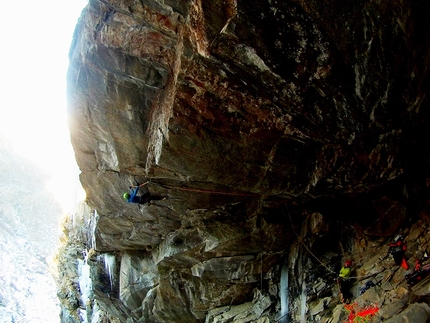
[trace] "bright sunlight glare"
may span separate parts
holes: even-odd
[[[83,198],[82,190],[77,178],[78,172],[69,138],[66,114],[66,76],[68,64],[68,54],[72,39],[73,32],[81,12],[88,0],[25,0],[20,2],[7,1],[2,4],[3,17],[0,21],[0,34],[2,41],[2,47],[0,63],[2,74],[0,113],[0,131],[9,141],[17,152],[45,169],[50,176],[46,183],[66,212],[72,212],[75,207],[76,199]]]

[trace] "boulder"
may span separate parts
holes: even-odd
[[[405,323],[409,322],[420,323],[425,323],[429,321],[430,315],[430,309],[427,304],[419,303],[413,303],[406,308],[403,312],[385,321],[388,323]]]

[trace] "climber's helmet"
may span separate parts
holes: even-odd
[[[346,268],[351,266],[352,263],[351,260],[347,260],[345,263],[344,267],[346,267]]]
[[[130,194],[126,192],[123,194],[123,198],[127,200],[130,198]]]

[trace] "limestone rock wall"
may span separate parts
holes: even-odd
[[[428,240],[415,240],[428,233],[429,155],[426,142],[429,137],[428,85],[429,25],[422,1],[364,1],[353,3],[341,1],[222,1],[90,0],[78,23],[71,48],[68,84],[70,132],[87,200],[95,214],[88,246],[98,255],[93,262],[94,277],[100,277],[95,293],[100,304],[123,322],[266,322],[291,320],[299,322],[340,321],[345,311],[336,308],[339,299],[334,280],[344,258],[352,257],[360,277],[393,273],[392,277],[376,280],[379,287],[371,301],[381,307],[393,300],[400,310],[418,305],[423,314],[429,309],[416,303],[427,300],[427,291],[402,293],[398,288],[409,288],[399,279],[405,275],[390,263],[378,265],[389,241],[401,231],[418,252],[428,248]],[[136,181],[149,183],[141,190],[165,198],[148,205],[126,204],[121,195]],[[115,256],[115,269],[108,281],[102,259],[107,254]]]

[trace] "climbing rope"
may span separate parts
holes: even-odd
[[[287,312],[287,313],[283,315],[277,319],[276,318],[275,322],[276,323],[280,322],[283,318],[290,314],[290,313]]]
[[[163,184],[155,184],[166,188],[184,191],[196,192],[200,193],[209,194],[226,195],[235,196],[260,196],[263,194],[253,193],[246,193],[232,192],[218,191],[201,189],[197,189],[181,187]]]
[[[325,264],[313,253],[312,252],[300,237],[294,228],[293,222],[288,207],[287,203],[285,203],[285,204],[290,221],[292,229],[296,236],[299,241],[309,253],[312,257],[313,257],[327,270],[331,273],[338,274],[332,270]],[[361,280],[369,278],[373,276],[375,276],[381,272],[378,272],[364,276],[350,276],[349,279],[361,279]]]
[[[303,241],[298,234],[295,229],[293,223],[288,207],[287,203],[285,203],[286,209],[287,209],[287,213],[289,217],[292,229],[296,236],[299,241],[309,253],[311,255],[325,268],[330,272],[332,273],[336,273],[332,270],[326,265],[313,253],[312,252]]]
[[[139,188],[144,186],[149,183],[149,181],[145,181],[147,182],[138,185],[134,185],[130,186],[130,188],[134,188],[139,187]]]

